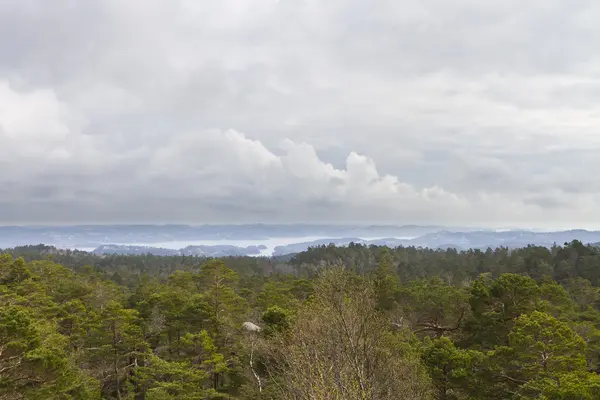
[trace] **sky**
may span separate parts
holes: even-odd
[[[218,0],[0,0],[0,225],[21,224],[140,223],[361,223],[600,228],[600,23],[600,1],[514,0]]]

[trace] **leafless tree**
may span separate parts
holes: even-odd
[[[269,371],[276,382],[282,398],[297,400],[374,400],[397,399],[417,400],[430,398],[430,385],[418,362],[402,354],[397,339],[390,330],[390,322],[384,315],[375,310],[375,299],[370,284],[357,278],[340,267],[324,270],[318,281],[313,298],[308,304],[300,309],[290,330],[271,345]]]

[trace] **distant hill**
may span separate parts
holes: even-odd
[[[43,243],[66,248],[81,248],[94,249],[103,245],[116,244],[128,245],[140,243],[150,247],[154,243],[162,243],[176,241],[200,241],[205,240],[216,241],[251,240],[255,241],[276,238],[332,238],[355,237],[363,238],[388,237],[397,237],[412,238],[446,229],[456,231],[469,229],[447,228],[439,226],[419,226],[415,225],[395,226],[378,225],[368,226],[347,226],[300,224],[249,224],[245,225],[205,225],[199,226],[177,225],[93,225],[71,226],[0,226],[0,248],[5,248],[39,243]]]
[[[260,255],[262,251],[267,250],[266,246],[254,246],[242,247],[230,245],[218,245],[210,246],[206,245],[194,246],[188,246],[179,250],[144,246],[120,245],[103,245],[92,251],[97,255],[109,254],[130,255],[137,255],[150,254],[160,256],[192,256],[215,257],[238,256],[243,256]]]
[[[38,243],[42,243],[60,248],[80,249],[99,254],[136,254],[205,256],[210,257],[258,255],[271,256],[281,256],[300,252],[312,247],[331,244],[345,246],[352,242],[369,245],[406,246],[429,248],[483,249],[501,247],[515,248],[536,245],[549,247],[556,243],[560,245],[573,240],[600,245],[600,231],[574,230],[547,232],[537,232],[526,230],[515,230],[499,231],[479,229],[408,225],[402,226],[379,226],[279,225],[255,224],[251,225],[208,225],[195,227],[184,225],[135,225],[48,227],[0,227],[0,248],[7,248]]]
[[[390,247],[409,246],[438,249],[455,248],[459,250],[474,249],[482,249],[502,247],[515,248],[525,247],[531,245],[550,247],[555,244],[561,245],[574,240],[578,240],[586,244],[593,243],[600,246],[600,231],[574,230],[551,232],[536,232],[520,230],[498,232],[486,231],[455,232],[443,230],[438,232],[428,233],[413,239],[402,239],[392,238],[368,240],[358,239],[322,239],[308,242],[285,245],[275,247],[274,255],[283,255],[303,251],[310,247],[330,244],[341,245],[346,245],[352,242],[370,245],[385,245]]]
[[[549,247],[556,243],[560,245],[573,240],[578,240],[584,243],[591,243],[600,241],[600,231],[574,230],[551,232],[536,232],[520,230],[514,230],[512,231],[495,232],[485,231],[461,232],[442,231],[427,234],[409,241],[409,245],[434,248],[447,247],[453,245],[457,248],[466,249],[470,248],[505,247],[513,248],[520,247],[524,247],[528,245],[537,245]]]

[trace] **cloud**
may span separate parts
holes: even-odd
[[[405,1],[227,0],[211,3],[180,0],[55,2],[7,0],[0,7],[0,223],[159,222],[232,222],[271,221],[427,223],[599,227],[600,182],[592,172],[600,168],[600,57],[596,53],[600,38],[600,6],[592,1],[485,2],[428,0],[417,3]]]
[[[49,142],[64,139],[70,130],[61,121],[62,106],[52,91],[48,90],[39,90],[23,93],[16,92],[5,82],[0,82],[0,118],[4,135],[8,139],[5,146],[14,142],[23,143],[33,140],[43,140]],[[31,118],[33,114],[37,118]]]

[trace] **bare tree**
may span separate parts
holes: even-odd
[[[430,399],[430,384],[418,361],[403,356],[396,337],[390,330],[390,324],[384,314],[375,311],[376,303],[372,286],[368,283],[340,268],[324,270],[317,284],[313,299],[300,309],[290,330],[271,346],[269,370],[283,398],[298,400],[345,400]]]

